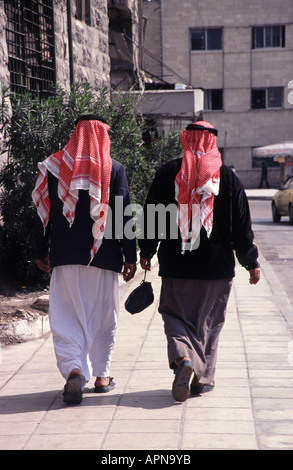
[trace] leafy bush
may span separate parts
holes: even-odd
[[[2,219],[0,227],[0,273],[29,286],[37,282],[47,282],[47,277],[37,269],[33,260],[32,247],[32,234],[35,212],[31,196],[39,170],[37,164],[53,153],[63,148],[72,132],[76,118],[83,113],[95,113],[103,116],[110,123],[111,155],[125,166],[132,200],[133,203],[143,204],[147,192],[157,167],[165,161],[178,155],[180,146],[178,136],[173,134],[166,140],[157,138],[145,145],[142,138],[146,124],[143,118],[137,114],[139,96],[128,93],[120,93],[102,90],[97,97],[87,84],[75,84],[69,93],[57,88],[50,98],[41,101],[29,94],[11,94],[6,90],[2,91],[2,107],[0,111],[0,127],[8,153],[7,160],[0,172],[0,211]],[[11,103],[12,115],[8,111],[8,102]]]

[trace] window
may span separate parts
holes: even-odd
[[[91,25],[90,6],[90,0],[76,0],[76,16],[75,14],[76,19],[77,19],[84,22],[89,25]]]
[[[256,157],[252,156],[252,168],[261,168],[261,164],[264,162],[268,169],[269,168],[279,168],[280,166],[279,162],[278,161],[274,161],[273,157]],[[253,149],[252,147],[252,151],[253,153]]]
[[[222,28],[213,28],[209,29],[191,29],[191,51],[214,50],[218,50],[222,49]]]
[[[13,92],[20,93],[27,90],[42,97],[49,95],[53,86],[56,82],[55,71],[55,58],[53,18],[53,0],[25,0],[21,1],[15,0],[5,0],[4,5],[7,21],[6,33],[8,52],[8,65],[10,73],[10,85]]]
[[[222,110],[223,108],[223,90],[221,89],[212,89],[208,90],[204,90],[204,110]]]
[[[252,27],[252,49],[269,48],[285,48],[285,26],[281,25],[271,26]]]
[[[267,88],[258,88],[252,89],[251,94],[251,109],[262,109],[283,108],[283,99],[284,91],[283,87],[269,87]]]

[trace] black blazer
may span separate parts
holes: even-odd
[[[90,253],[94,240],[92,235],[93,221],[90,215],[90,197],[87,190],[79,190],[79,199],[77,203],[74,223],[70,227],[68,222],[62,213],[63,204],[57,194],[58,184],[58,179],[48,172],[48,186],[51,206],[50,211],[50,218],[45,233],[40,219],[37,215],[34,230],[34,256],[38,259],[44,258],[49,254],[51,268],[62,265],[75,264],[88,265],[90,261]],[[104,237],[102,244],[90,265],[115,272],[121,272],[124,262],[135,263],[137,259],[136,252],[136,240],[126,238],[123,228],[127,222],[131,224],[132,217],[124,214],[124,209],[130,202],[128,187],[124,166],[112,158],[112,171],[111,176],[109,206],[111,210],[113,225],[110,235],[110,229],[107,218],[106,230],[107,238]],[[115,196],[120,196],[120,207],[122,214],[122,221],[123,227],[116,231],[120,237],[115,236]]]
[[[147,239],[147,232],[148,218],[144,218],[144,236],[138,240],[142,258],[150,259],[156,253],[158,246],[159,274],[164,277],[194,279],[230,279],[235,276],[235,265],[234,250],[241,265],[248,270],[259,266],[257,261],[258,253],[257,247],[253,243],[254,236],[251,226],[250,210],[244,189],[238,177],[229,167],[222,165],[220,172],[220,184],[219,193],[214,200],[214,216],[213,229],[209,239],[205,229],[201,229],[199,246],[196,250],[181,252],[181,239],[179,229],[177,239],[171,239],[167,234],[164,239],[160,239],[156,230],[156,237],[152,239]],[[157,172],[146,199],[146,204],[157,204],[161,203],[166,206],[172,203],[176,204],[174,180],[181,167],[182,158],[178,158],[167,163]]]

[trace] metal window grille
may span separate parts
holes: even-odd
[[[22,93],[26,90],[38,95],[42,98],[52,94],[52,86],[56,83],[55,60],[54,31],[53,0],[5,0],[4,5],[7,18],[6,38],[7,38],[11,90],[18,93]]]

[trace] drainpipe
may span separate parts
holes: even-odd
[[[73,52],[72,33],[72,25],[71,6],[71,0],[67,0],[67,15],[68,31],[68,35],[69,55],[69,59],[70,79],[70,85],[74,85],[74,76],[73,57]]]

